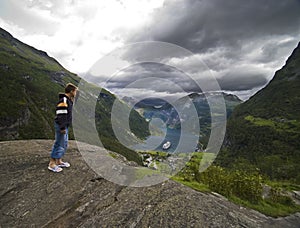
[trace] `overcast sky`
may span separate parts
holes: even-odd
[[[190,51],[192,56],[163,56],[170,59],[165,61],[170,67],[159,64],[144,64],[134,65],[119,73],[112,79],[110,74],[105,76],[110,79],[108,84],[110,90],[118,92],[129,82],[133,82],[142,76],[147,77],[153,76],[165,78],[162,84],[149,85],[149,91],[167,94],[179,92],[167,81],[179,83],[180,87],[189,92],[198,92],[193,82],[185,74],[199,75],[198,71],[202,71],[194,61],[193,55],[205,63],[219,83],[222,90],[233,92],[242,98],[246,99],[267,83],[274,75],[275,71],[281,68],[300,40],[300,0],[203,0],[113,0],[107,1],[87,0],[0,0],[0,26],[25,43],[45,51],[56,59],[67,69],[92,80],[92,76],[86,73],[97,60],[119,47],[136,42],[149,41],[161,41],[177,45]],[[146,48],[139,52],[128,49],[126,55],[126,61],[130,64],[138,56],[153,52]],[[142,94],[141,89],[134,87],[131,91]],[[175,68],[187,69],[184,73]]]

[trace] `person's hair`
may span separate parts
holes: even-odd
[[[78,89],[78,87],[71,83],[68,83],[65,88],[65,93],[70,93],[70,92]]]

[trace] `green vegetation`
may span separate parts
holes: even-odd
[[[140,154],[145,154],[150,155],[155,159],[165,159],[171,155],[167,152],[159,151],[139,151]]]
[[[183,180],[188,181],[197,181],[208,186],[210,190],[217,192],[227,197],[233,195],[242,199],[252,202],[257,202],[261,199],[262,191],[262,176],[257,172],[252,172],[250,173],[243,170],[231,170],[215,165],[210,166],[208,169],[203,172],[199,172],[199,166],[202,158],[201,153],[197,153],[199,154],[193,156],[182,171],[178,173],[178,176],[183,178]]]
[[[251,122],[253,124],[261,127],[266,126],[270,127],[276,131],[282,131],[287,132],[296,133],[300,131],[300,122],[296,120],[288,120],[279,118],[267,119],[256,117],[254,117],[250,115],[249,115],[245,117],[245,120],[247,120]]]
[[[261,90],[247,101],[237,106],[233,112],[227,123],[227,129],[225,142],[224,146],[217,159],[217,163],[222,166],[229,168],[239,167],[252,165],[252,167],[258,168],[262,174],[273,181],[287,182],[290,184],[300,184],[300,168],[299,164],[300,160],[300,93],[300,42],[297,47],[287,61],[285,66],[281,70],[277,71],[274,77],[266,87]]]
[[[237,96],[229,94],[223,93],[206,94],[192,93],[187,96],[181,98],[175,101],[175,107],[181,107],[185,113],[193,113],[194,110],[196,110],[199,120],[200,130],[199,141],[197,147],[200,150],[207,145],[211,131],[211,109],[208,102],[209,97],[210,102],[214,104],[214,109],[216,109],[217,104],[220,102],[218,98],[223,97],[225,102],[227,117],[230,116],[233,110],[236,106],[242,102]],[[159,118],[165,121],[167,127],[171,129],[181,129],[181,121],[176,110],[169,104],[165,104],[160,108],[155,108],[155,106],[158,102],[154,99],[145,103],[141,102],[136,105],[136,109],[147,119],[151,120],[153,118]],[[185,121],[185,124],[189,123],[190,127],[185,125],[186,128],[193,129],[196,127],[194,121],[186,121],[190,118],[188,114]],[[216,117],[220,117],[224,115],[223,110],[217,110],[212,114]],[[194,105],[190,106],[188,105],[191,101]],[[197,130],[195,133],[198,134]]]
[[[186,179],[180,176],[173,176],[171,179],[182,184],[191,188],[197,191],[204,192],[211,192],[211,191],[207,185],[194,180],[187,181]]]
[[[274,217],[280,217],[289,215],[300,211],[300,206],[293,203],[289,197],[283,197],[288,200],[285,200],[281,202],[275,202],[271,200],[273,199],[262,200],[257,203],[252,203],[248,201],[232,196],[229,199],[233,202],[240,205],[256,210],[266,215]]]
[[[300,180],[300,80],[300,48],[298,47],[288,61],[285,67],[278,71],[271,82],[267,86],[246,102],[237,106],[228,120],[225,144],[217,159],[216,163],[203,172],[199,173],[199,165],[203,157],[203,153],[194,153],[191,159],[186,165],[173,179],[197,190],[204,191],[215,191],[227,197],[234,202],[260,211],[273,217],[286,215],[300,210],[289,197],[285,195],[285,191],[299,190]],[[0,94],[3,99],[0,100],[0,121],[2,129],[0,133],[0,140],[19,139],[34,139],[38,138],[53,139],[54,135],[53,122],[58,93],[63,91],[63,87],[68,81],[78,85],[81,78],[65,69],[54,59],[50,57],[44,52],[35,49],[15,39],[5,31],[0,28]],[[103,96],[99,95],[95,113],[87,113],[82,118],[88,119],[89,115],[95,115],[97,130],[101,141],[108,150],[115,151],[125,156],[129,160],[142,164],[142,160],[138,154],[122,145],[115,136],[111,122],[111,112],[113,103],[117,98],[109,92],[88,83],[90,90],[90,94],[85,94],[88,103],[88,98],[100,90]],[[137,112],[133,111],[130,114],[130,127],[135,136],[142,139],[149,135],[148,125]],[[204,103],[199,103],[196,109],[202,116],[200,123],[203,135],[200,140],[201,144],[206,145],[210,129],[210,115],[208,105]],[[158,171],[145,168],[135,174],[140,177],[170,170],[163,162],[157,162]],[[228,116],[235,105],[240,102],[229,96],[226,102]],[[169,155],[162,152],[148,152],[154,157],[164,159]],[[89,136],[92,123],[81,126],[84,135]],[[263,188],[265,184],[271,187],[270,193],[266,198],[262,198]],[[120,111],[127,111],[128,107],[124,103]],[[128,133],[124,132],[124,138],[131,137]],[[118,120],[121,125],[123,120]],[[91,141],[89,143],[98,143]]]
[[[52,58],[48,56],[45,52],[40,51],[33,48],[16,40],[3,30],[1,28],[0,33],[0,70],[1,78],[0,85],[1,87],[0,94],[2,98],[0,102],[1,107],[0,116],[1,126],[6,126],[8,131],[1,131],[0,138],[3,140],[16,138],[20,139],[43,138],[52,138],[54,134],[53,121],[55,110],[55,104],[57,101],[58,93],[62,91],[62,87],[66,82],[70,82],[77,84],[80,78],[77,76],[67,71]]]
[[[149,127],[147,122],[146,122],[144,118],[141,118],[141,116],[138,112],[133,109],[132,109],[130,113],[129,118],[130,129],[132,132],[133,133],[141,139],[145,139],[146,137],[150,135]],[[143,129],[143,131],[140,130]]]
[[[154,170],[149,168],[143,167],[139,167],[139,168],[135,170],[135,178],[138,180],[140,180],[147,176],[157,175],[161,175],[161,172],[157,170]]]
[[[247,101],[237,106],[233,112],[227,123],[227,129],[225,142],[224,146],[217,159],[218,164],[225,167],[232,168],[238,164],[242,166],[249,163],[253,166],[259,169],[261,173],[274,181],[286,181],[296,184],[300,184],[300,168],[299,164],[300,160],[300,82],[300,45],[298,45],[284,67],[276,73],[270,83]]]
[[[287,190],[288,191],[300,191],[300,185],[291,183],[287,181],[273,181],[269,180],[265,182],[270,186],[274,188]]]
[[[0,121],[2,129],[0,132],[0,140],[23,139],[54,139],[54,127],[55,105],[58,100],[58,93],[64,91],[64,85],[69,82],[78,85],[79,81],[84,82],[80,77],[64,69],[55,59],[50,57],[44,52],[29,46],[17,40],[4,30],[0,28],[0,73],[1,77],[0,86],[0,95],[3,99],[0,100],[1,111],[0,112]],[[141,159],[137,153],[123,146],[116,138],[111,127],[111,118],[110,114],[113,102],[117,98],[107,91],[89,83],[85,82],[89,87],[91,94],[82,94],[88,97],[94,92],[99,92],[101,89],[101,94],[105,94],[105,98],[100,96],[97,104],[96,111],[93,115],[96,115],[97,129],[102,142],[107,149],[112,150],[121,154],[127,158],[141,164]],[[149,134],[147,122],[136,112],[132,112],[130,119],[131,127],[138,138],[144,138]],[[90,129],[90,125],[85,126],[81,126],[86,135],[89,136]],[[71,139],[74,138],[72,129],[70,129]],[[90,113],[87,113],[83,118],[88,119]],[[124,104],[124,109],[129,108]]]
[[[246,116],[230,118],[227,127],[227,139],[225,140],[227,143],[220,153],[217,159],[218,163],[222,166],[228,167],[232,167],[240,163],[240,167],[245,163],[249,163],[260,169],[263,174],[266,175],[273,180],[289,180],[295,183],[300,183],[300,169],[299,165],[300,157],[300,134],[299,121],[295,120],[286,120],[283,122],[279,122],[278,118],[268,119],[260,117],[255,117],[251,115]]]
[[[300,185],[292,185],[286,182],[284,183],[272,182],[261,174],[252,164],[240,166],[241,167],[236,166],[232,169],[221,167],[215,164],[211,166],[203,172],[199,172],[199,165],[203,156],[203,153],[194,153],[191,159],[181,171],[175,176],[172,179],[187,186],[199,191],[206,192],[214,191],[226,197],[233,202],[237,204],[257,210],[267,215],[275,217],[288,215],[300,211],[300,206],[295,204],[293,200],[290,197],[286,195],[286,192],[299,189]],[[269,186],[270,190],[266,197],[263,198],[264,192],[263,188],[266,184]]]

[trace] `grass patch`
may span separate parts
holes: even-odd
[[[276,217],[280,217],[287,216],[294,213],[299,212],[300,212],[300,205],[286,205],[278,203],[275,203],[269,200],[262,200],[255,204],[248,201],[246,201],[234,196],[232,196],[228,199],[232,202],[236,204],[241,205],[245,207],[253,209],[262,213],[268,216]]]
[[[268,180],[263,180],[262,176],[257,171],[250,171],[232,170],[216,166],[210,166],[206,171],[199,173],[199,166],[197,166],[201,160],[201,154],[198,154],[189,161],[184,169],[171,179],[200,192],[209,192],[213,191],[222,195],[232,202],[238,205],[253,209],[268,216],[277,217],[286,216],[300,211],[300,205],[297,205],[290,197],[285,195],[281,189],[288,190],[298,190],[300,186],[289,182],[272,182]],[[262,198],[263,189],[261,185],[266,182],[271,188],[268,198]]]
[[[268,180],[270,181],[266,181],[266,184],[274,188],[281,188],[287,191],[300,191],[300,185],[292,183],[285,181],[272,181]]]
[[[229,196],[228,200],[238,205],[253,209],[259,212],[268,216],[275,217],[275,218],[280,217],[287,216],[294,213],[300,212],[300,205],[293,204],[289,205],[287,205],[280,203],[275,203],[270,200],[260,200],[260,201],[256,203],[252,203],[246,200],[241,199],[235,196]],[[200,192],[207,192],[205,193],[211,192],[211,191],[207,185],[200,183],[196,181],[186,181],[181,177],[175,176],[171,178],[171,179],[175,181],[193,189]]]
[[[117,155],[113,153],[109,152],[109,156],[115,159],[117,159]]]
[[[275,124],[272,120],[260,118],[258,118],[248,115],[250,116],[246,116],[245,119],[258,126],[268,126],[274,128],[275,128]]]
[[[143,179],[146,176],[159,175],[163,175],[160,171],[151,169],[150,168],[142,167],[138,167],[140,168],[136,169],[135,174],[135,178],[139,180]]]
[[[208,187],[207,185],[200,183],[196,181],[185,181],[184,178],[176,176],[174,176],[170,178],[175,181],[191,188],[197,191],[204,192],[211,192],[211,191]]]
[[[300,124],[298,121],[294,120],[288,120],[281,118],[263,119],[265,118],[254,117],[250,115],[249,115],[245,117],[245,120],[249,121],[253,124],[257,126],[267,126],[272,128],[277,131],[296,132],[298,132],[300,128]]]

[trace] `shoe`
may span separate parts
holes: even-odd
[[[48,170],[49,170],[56,173],[61,172],[63,169],[61,167],[57,166],[53,167],[53,168],[49,166],[48,165]]]
[[[70,167],[70,164],[67,162],[63,162],[57,165],[61,168],[66,168]]]

